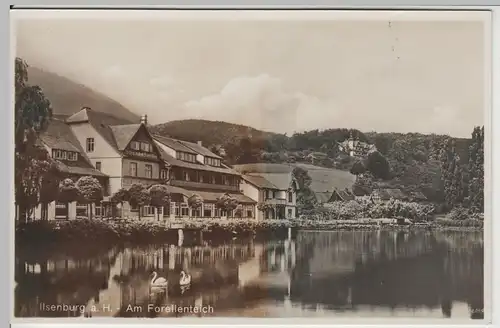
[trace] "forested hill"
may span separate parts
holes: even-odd
[[[235,143],[243,138],[247,138],[257,140],[270,139],[275,133],[261,131],[248,126],[235,124],[219,121],[214,121],[195,119],[189,119],[187,120],[180,120],[172,121],[151,127],[152,131],[162,135],[193,142],[202,141],[204,145],[225,145],[229,143]]]

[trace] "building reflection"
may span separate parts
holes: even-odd
[[[202,245],[191,246],[157,245],[110,250],[91,257],[73,258],[66,256],[19,256],[16,260],[16,316],[97,316],[146,317],[187,315],[178,313],[156,313],[147,310],[147,304],[186,306],[211,306],[221,313],[251,307],[267,301],[279,302],[292,315],[297,306],[315,311],[320,308],[335,311],[362,311],[364,307],[377,307],[396,310],[425,308],[439,310],[445,318],[453,316],[456,302],[468,303],[471,318],[481,318],[483,306],[483,250],[482,235],[415,232],[304,232],[293,238],[263,242],[247,241],[214,246]],[[169,280],[169,293],[152,293],[149,284],[152,270]],[[40,303],[84,306],[85,311],[42,311]],[[180,270],[190,272],[193,281],[190,290],[180,291],[178,284]],[[142,306],[143,311],[126,311],[129,306]]]

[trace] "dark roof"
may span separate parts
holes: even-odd
[[[280,190],[279,189],[279,188],[264,178],[264,177],[256,175],[245,175],[244,174],[243,179],[249,183],[259,188],[274,189]]]
[[[196,151],[188,147],[182,143],[178,140],[171,138],[158,135],[152,135],[153,138],[159,142],[172,149],[176,151],[191,153],[196,155]]]
[[[40,138],[42,142],[52,149],[59,149],[69,151],[78,152],[82,151],[79,141],[73,133],[70,127],[62,121],[57,119],[52,119],[49,123],[48,127],[44,132],[40,134]]]
[[[216,158],[219,159],[223,159],[220,156],[212,152],[208,149],[199,144],[185,141],[179,140],[178,141],[199,154],[208,157]]]
[[[78,153],[78,158],[76,161],[62,160],[56,160],[57,165],[59,170],[64,173],[82,175],[107,176],[92,166],[90,161],[73,132],[70,126],[69,126],[61,119],[51,119],[47,128],[44,132],[40,134],[40,138],[41,142],[51,149],[57,149],[76,152]]]
[[[232,169],[225,167],[218,167],[197,163],[186,162],[175,158],[170,155],[164,150],[160,147],[156,147],[159,149],[161,156],[165,163],[170,164],[168,165],[175,166],[190,169],[206,171],[212,172],[223,173],[234,175],[241,175]]]
[[[379,196],[382,200],[388,200],[392,198],[395,199],[405,199],[408,197],[399,189],[379,189],[374,191],[375,194]]]
[[[94,176],[107,177],[107,175],[101,172],[90,166],[91,167],[70,166],[58,160],[56,160],[57,166],[59,170],[60,171],[64,173],[79,175],[89,175]]]
[[[354,200],[355,198],[355,197],[351,192],[345,191],[338,191],[339,196],[340,196],[343,201]]]
[[[427,198],[422,192],[416,191],[418,192],[412,192],[408,195],[412,198],[416,200],[427,200]]]
[[[142,124],[129,124],[125,125],[118,125],[110,126],[111,131],[112,131],[117,148],[121,151],[125,150],[125,149],[137,132],[141,125]]]
[[[332,194],[331,192],[314,192],[314,194],[318,203],[323,204],[321,203],[326,203],[330,201]]]
[[[246,196],[241,193],[236,193],[216,191],[202,190],[191,189],[187,188],[183,188],[175,186],[168,186],[171,193],[181,194],[187,197],[190,197],[194,195],[198,195],[206,202],[215,202],[217,199],[225,194],[227,194],[233,197],[240,203],[250,204],[254,204],[257,202]]]

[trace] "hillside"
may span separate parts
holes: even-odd
[[[79,84],[69,79],[47,71],[31,66],[28,69],[28,80],[30,85],[39,85],[42,89],[45,95],[51,102],[54,114],[63,115],[69,115],[74,113],[85,106],[92,108],[98,111],[131,121],[139,121],[139,116],[133,113],[122,105],[106,96],[91,89],[81,84]]]
[[[255,163],[251,164],[234,165],[234,168],[240,172],[249,173],[284,173],[291,172],[296,167],[300,167],[308,171],[308,173],[311,178],[311,190],[315,192],[331,192],[334,188],[340,190],[351,189],[355,182],[356,177],[349,172],[332,168],[326,168],[304,163],[289,163],[285,164],[267,163]]]
[[[195,119],[190,119],[186,120],[180,120],[172,121],[151,127],[153,131],[158,134],[193,142],[200,141],[207,145],[216,145],[220,144],[225,145],[229,143],[234,143],[239,139],[243,138],[258,139],[267,139],[275,135],[274,133],[261,131],[244,125],[233,124],[220,121],[214,121]]]

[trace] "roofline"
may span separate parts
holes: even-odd
[[[244,175],[241,175],[242,179],[243,179],[249,183],[250,184],[260,189],[264,189],[277,190],[289,190],[287,189],[281,189],[276,186],[275,186],[276,188],[261,187],[256,185],[256,184],[252,182],[247,179],[246,179]],[[268,181],[268,180],[264,178],[267,181],[272,184],[272,183]],[[263,178],[262,176],[261,178]]]
[[[176,142],[180,142],[180,140],[173,138],[172,138],[150,133],[151,136],[154,141],[157,141],[163,145],[172,149],[177,152],[177,151],[181,152],[188,153],[195,155],[200,155],[205,156],[201,154],[200,154],[189,147],[183,144],[180,144],[184,147],[187,148],[193,152],[187,152],[183,150],[178,150],[174,149],[170,146],[162,142],[162,141],[157,137],[170,139]]]

